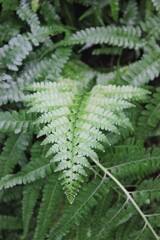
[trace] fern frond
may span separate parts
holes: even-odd
[[[145,38],[151,38],[156,39],[158,40],[160,36],[160,31],[159,27],[160,25],[160,21],[159,16],[155,15],[153,15],[144,22],[140,22],[140,26],[142,30],[146,35],[147,33],[147,37]]]
[[[139,205],[139,206],[143,206],[144,204],[149,205],[150,203],[155,201],[160,202],[160,189],[159,180],[157,179],[151,179],[147,180],[144,180],[133,193],[132,192],[134,198]]]
[[[138,11],[137,2],[134,0],[129,0],[126,7],[124,11],[123,18],[122,17],[121,21],[123,24],[134,25],[137,21],[138,15]]]
[[[157,11],[159,11],[160,9],[160,1],[158,0],[151,0],[153,4]]]
[[[100,44],[104,43],[115,46],[132,49],[133,48],[137,49],[141,47],[143,45],[140,39],[141,35],[141,30],[137,26],[137,28],[130,26],[125,27],[107,26],[109,27],[104,27],[88,28],[84,30],[78,32],[72,35],[70,41],[74,44],[85,44],[89,45],[96,44]]]
[[[30,107],[30,112],[37,112],[42,114],[37,122],[45,124],[38,136],[47,135],[47,137],[43,142],[43,144],[52,144],[52,145],[46,156],[55,155],[51,161],[58,163],[57,167],[54,171],[62,171],[61,178],[65,192],[70,202],[72,203],[77,193],[80,184],[83,180],[82,176],[86,174],[84,167],[91,167],[87,158],[98,158],[98,157],[94,149],[104,150],[102,143],[109,142],[107,138],[102,131],[109,131],[115,133],[119,133],[117,126],[128,127],[130,126],[129,121],[122,110],[135,106],[126,100],[132,99],[137,100],[143,98],[147,91],[129,86],[117,87],[113,85],[103,86],[96,86],[88,93],[85,89],[81,89],[78,83],[74,81],[67,80],[56,83],[49,82],[47,83],[34,83],[29,89],[36,92],[27,96],[26,95],[25,99]]]
[[[3,191],[2,190],[0,196],[0,200],[1,204],[3,201],[3,203],[12,202],[13,200],[16,201],[14,200],[20,201],[18,200],[22,199],[22,188],[23,187],[19,186],[17,187]]]
[[[12,82],[10,83],[8,88],[4,88],[0,89],[0,106],[1,106],[8,103],[8,102],[12,103],[13,102],[17,102],[22,101],[23,97],[24,99],[24,94],[19,88],[17,84],[18,83]]]
[[[4,83],[8,84],[6,83],[11,83],[9,82],[13,79],[12,78],[10,75],[3,72],[2,72],[0,76],[0,82],[4,84]]]
[[[26,150],[27,147],[29,143],[29,135],[25,133],[22,133],[18,135],[12,135],[9,137],[7,139],[3,148],[3,150],[0,156],[0,177],[2,177],[10,173],[15,165],[20,161],[25,158],[24,155],[23,151]]]
[[[17,174],[13,174],[7,175],[1,179],[0,184],[0,189],[7,189],[17,185],[20,185],[29,183],[34,182],[41,179],[45,178],[46,176],[50,176],[53,172],[54,162],[50,163],[48,158],[44,156],[47,154],[46,153],[46,149],[44,147],[40,146],[39,142],[36,142],[33,146],[31,152],[31,161],[20,171]]]
[[[119,84],[121,85],[125,83],[123,82],[122,84],[122,78],[123,74],[127,71],[128,67],[126,66],[119,68],[113,71],[107,73],[103,73],[97,72],[96,75],[96,80],[97,84],[103,85],[114,84]]]
[[[129,178],[133,180],[139,179],[145,176],[147,176],[156,171],[160,168],[159,153],[159,149],[157,148],[152,149],[152,148],[145,149],[142,144],[134,141],[136,140],[130,139],[126,142],[126,146],[125,144],[121,146],[118,145],[114,147],[107,150],[109,151],[108,156],[105,157],[105,161],[107,162],[107,166],[109,170],[111,170],[112,173],[119,178],[125,179]],[[132,154],[136,151],[136,156]]]
[[[78,226],[84,218],[87,215],[100,199],[102,199],[104,193],[108,191],[107,184],[103,178],[100,182],[100,180],[96,179],[90,183],[84,185],[84,187],[81,191],[78,197],[76,202],[75,202],[71,205],[66,204],[64,209],[63,214],[58,222],[51,230],[49,236],[49,240],[56,239],[54,240],[62,239],[68,232],[72,230],[73,224],[77,225]]]
[[[1,231],[3,229],[8,229],[13,230],[22,229],[22,226],[21,219],[17,217],[10,216],[0,215],[0,227]]]
[[[128,71],[126,71],[122,77],[123,80],[133,85],[135,85],[139,86],[149,82],[150,80],[154,80],[158,76],[160,72],[160,67],[159,69],[160,63],[160,49],[158,46],[155,50],[151,50],[146,54],[142,57],[142,59],[132,64],[128,67]]]
[[[120,8],[119,10],[119,0],[110,0],[109,2],[111,7],[111,11],[113,19],[117,22],[119,13]]]
[[[28,39],[32,42],[34,46],[39,46],[39,44],[45,42],[47,38],[51,35],[52,36],[54,36],[60,33],[62,33],[66,31],[66,29],[62,26],[54,25],[56,26],[45,26],[37,27],[34,31],[33,33],[27,33]]]
[[[38,130],[35,124],[35,121],[37,117],[36,114],[29,114],[25,112],[27,111],[22,110],[18,112],[17,111],[7,112],[0,112],[0,128],[1,132],[13,132],[16,134],[20,133],[21,132],[35,132]]]
[[[58,180],[56,173],[55,175],[50,177],[45,184],[43,191],[42,203],[41,203],[38,216],[37,224],[35,232],[33,239],[36,240],[42,240],[44,239],[53,220],[53,218],[59,204],[59,202],[62,196],[62,192],[61,192]]]
[[[116,231],[119,226],[122,228],[127,223],[128,225],[128,221],[133,217],[135,213],[131,206],[126,202],[123,203],[114,205],[106,211],[105,216],[101,218],[99,222],[97,222],[95,218],[94,223],[91,229],[92,234],[91,237],[95,236],[94,237],[95,240],[99,240],[99,239],[103,240],[107,237],[112,236],[116,233]]]
[[[39,26],[40,26],[40,22],[38,18],[37,14],[32,11],[29,4],[26,0],[21,0],[21,2],[17,10],[17,13],[18,15],[22,20],[27,22],[31,28],[31,30],[33,33],[35,29]]]
[[[19,30],[20,26],[17,24],[15,24],[10,22],[6,22],[0,25],[0,42],[1,40],[0,44],[7,42],[12,38],[16,36],[19,32]]]
[[[96,72],[91,68],[87,65],[80,61],[75,61],[75,60],[73,61],[69,61],[65,67],[62,72],[62,76],[65,78],[68,78],[73,79],[79,81],[80,81],[83,86],[87,86],[92,82],[96,75]]]
[[[54,5],[49,2],[41,2],[40,7],[40,11],[42,14],[44,18],[48,24],[53,24],[58,23],[60,22],[60,18],[56,12]]]
[[[36,28],[33,33],[28,33],[25,35],[18,34],[18,35],[10,40],[7,44],[0,48],[0,57],[1,65],[4,69],[6,67],[9,69],[14,71],[18,71],[18,66],[21,66],[23,61],[30,53],[33,49],[32,43],[35,46],[39,46],[39,44],[44,42],[49,35],[55,35],[65,31],[65,29],[61,26],[56,27],[48,26],[44,26],[42,27],[36,27]]]
[[[68,48],[59,48],[49,57],[43,58],[43,60],[39,61],[33,61],[28,64],[21,73],[19,77],[18,76],[17,81],[19,85],[22,89],[29,84],[30,84],[35,81],[39,81],[50,80],[50,81],[57,80],[61,73],[70,56],[71,52],[72,51]]]
[[[22,61],[27,57],[32,50],[32,46],[30,42],[27,37],[23,36],[20,34],[18,34],[18,35],[10,40],[9,43],[0,48],[0,59],[2,66],[7,66],[9,70],[18,71],[18,66],[22,65]]]
[[[139,123],[138,123],[140,127],[144,126],[144,123],[153,128],[154,128],[159,124],[160,118],[160,88],[157,88],[155,94],[154,92],[152,99],[151,97],[150,103],[149,103],[145,106],[145,110],[142,113],[141,117],[139,119]]]
[[[26,239],[28,233],[30,221],[31,221],[31,216],[32,218],[34,208],[36,204],[38,197],[39,197],[42,186],[40,183],[40,182],[36,183],[31,184],[33,185],[28,185],[24,187],[23,193],[22,210],[23,228],[23,239]]]

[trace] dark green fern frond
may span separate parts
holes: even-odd
[[[145,110],[142,112],[142,116],[139,119],[139,126],[144,126],[144,123],[149,126],[153,128],[154,128],[159,124],[160,118],[160,88],[157,88],[155,93],[154,93],[152,98],[151,99],[150,103],[149,103],[145,106]]]
[[[111,8],[111,12],[114,20],[117,22],[120,8],[119,7],[119,0],[111,0],[109,1]]]
[[[139,206],[148,205],[152,202],[155,202],[155,208],[154,206],[153,210],[158,207],[158,202],[160,202],[160,190],[159,179],[151,179],[147,180],[144,180],[133,193],[132,192],[134,198],[139,205]],[[153,213],[150,213],[150,217],[152,214]],[[157,205],[156,203],[157,201]]]
[[[9,136],[5,142],[5,144],[3,148],[3,150],[0,156],[0,177],[2,177],[12,172],[13,169],[15,165],[23,159],[25,158],[24,153],[24,152],[29,144],[29,139],[30,141],[29,135],[26,133],[19,133],[21,134],[13,135]]]
[[[21,219],[17,217],[11,216],[5,215],[7,216],[1,215],[0,216],[0,228],[1,230],[6,229],[14,230],[21,229],[22,229],[22,226]]]
[[[41,2],[40,7],[40,11],[42,14],[44,18],[48,24],[53,24],[58,23],[60,22],[60,18],[58,14],[57,15],[55,7],[52,3],[48,2]]]
[[[62,192],[60,188],[58,179],[56,174],[53,176],[49,177],[44,187],[43,192],[42,202],[40,206],[35,234],[33,238],[35,240],[41,240],[45,239],[45,237],[50,227],[56,212],[59,205],[59,203],[62,198]]]
[[[31,219],[31,218],[33,214],[34,208],[36,205],[38,197],[39,197],[42,186],[43,185],[39,182],[37,182],[30,185],[28,185],[24,187],[23,193],[22,210],[23,228],[23,239],[26,239],[27,234],[29,230],[29,226]]]
[[[76,81],[67,80],[56,83],[49,82],[47,83],[35,83],[29,89],[36,92],[25,97],[25,101],[27,101],[30,107],[30,112],[42,113],[37,123],[45,124],[38,136],[46,135],[47,137],[43,142],[43,144],[52,144],[52,145],[47,155],[53,155],[51,162],[59,163],[54,171],[62,171],[61,178],[65,192],[70,202],[72,203],[77,193],[80,184],[83,180],[82,176],[87,174],[84,169],[86,167],[90,168],[88,158],[98,158],[95,149],[104,150],[102,143],[106,142],[110,145],[109,141],[102,131],[109,131],[115,133],[119,133],[117,126],[128,127],[130,126],[129,120],[122,110],[135,106],[126,100],[133,99],[137,100],[143,98],[148,91],[128,86],[118,87],[110,85],[106,86],[96,86],[89,92],[81,88]]]
[[[113,148],[108,148],[108,153],[109,154],[104,157],[107,167],[113,174],[119,178],[124,179],[136,180],[152,174],[159,169],[160,169],[160,159],[159,155],[160,153],[159,148],[154,147],[156,148],[152,149],[152,148],[145,149],[143,145],[143,141],[141,142],[137,141],[137,142],[133,139],[129,139],[122,145],[113,146]],[[136,155],[134,154],[136,151]]]
[[[94,179],[91,183],[85,184],[83,189],[81,191],[76,201],[71,205],[70,206],[67,202],[63,211],[63,214],[57,223],[51,230],[49,236],[49,240],[56,239],[54,240],[62,239],[68,232],[73,230],[72,229],[73,225],[78,226],[87,216],[90,212],[93,207],[97,205],[95,204],[102,199],[104,193],[109,191],[108,184],[104,177],[102,180]]]
[[[16,174],[13,174],[7,175],[1,179],[0,184],[0,189],[7,189],[17,185],[20,185],[29,183],[37,181],[46,177],[46,176],[50,176],[53,172],[55,163],[51,162],[49,162],[49,160],[46,156],[45,158],[46,153],[46,149],[43,147],[37,142],[33,145],[31,153],[31,161],[20,171]]]

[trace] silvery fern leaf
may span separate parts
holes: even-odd
[[[119,134],[119,127],[130,127],[131,125],[124,111],[126,109],[134,106],[134,104],[129,102],[129,100],[139,100],[144,98],[148,91],[132,86],[118,86],[110,85],[106,86],[96,85],[90,91],[81,86],[80,82],[67,79],[63,79],[58,82],[47,82],[35,83],[29,87],[29,90],[33,92],[24,98],[30,108],[29,112],[37,112],[39,116],[36,123],[42,126],[38,136],[47,136],[41,144],[50,144],[51,146],[47,154],[56,165],[55,172],[59,171],[61,172],[60,177],[64,190],[70,203],[73,203],[75,197],[79,191],[80,185],[86,175],[86,168],[91,168],[90,161],[92,159],[99,159],[96,150],[100,150],[104,151],[104,143],[111,144],[106,134],[109,132]]]

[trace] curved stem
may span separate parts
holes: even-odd
[[[155,231],[151,225],[148,220],[139,207],[135,201],[130,194],[125,188],[118,180],[118,179],[113,176],[105,167],[96,160],[94,159],[92,159],[100,169],[114,181],[120,188],[125,194],[127,198],[133,205],[138,212],[141,216],[144,221],[146,226],[148,226],[148,227],[154,236],[156,240],[160,240],[160,238]]]

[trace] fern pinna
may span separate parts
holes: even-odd
[[[103,143],[111,144],[104,132],[111,132],[119,135],[118,127],[131,127],[129,120],[126,116],[124,110],[134,106],[134,105],[127,100],[138,100],[143,99],[147,92],[146,90],[129,86],[117,87],[113,85],[103,86],[98,85],[94,87],[89,91],[81,86],[80,82],[65,79],[55,83],[50,82],[42,83],[35,83],[28,88],[30,90],[35,92],[25,97],[25,99],[30,107],[29,112],[36,112],[40,114],[37,123],[43,126],[39,133],[39,137],[45,135],[46,137],[41,144],[52,144],[48,152],[47,151],[47,156],[52,155],[51,162],[58,163],[54,171],[63,171],[59,178],[62,180],[61,185],[62,184],[68,199],[70,203],[73,203],[75,197],[80,187],[80,182],[83,182],[83,178],[86,174],[85,168],[91,168],[89,159],[98,159],[98,156],[95,150],[105,151]]]

